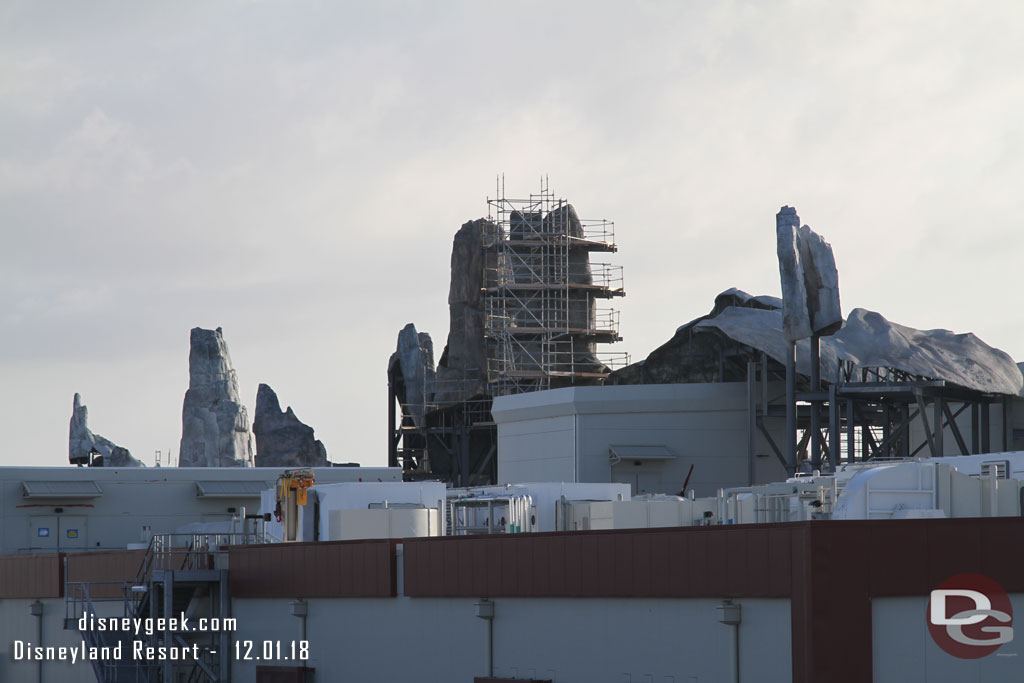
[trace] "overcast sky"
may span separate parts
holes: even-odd
[[[0,464],[66,465],[72,396],[79,391],[90,410],[90,427],[152,465],[154,450],[178,452],[190,327],[222,327],[251,417],[258,383],[268,382],[325,443],[331,460],[386,464],[386,364],[400,328],[409,321],[433,335],[438,357],[447,333],[448,272],[452,235],[463,222],[485,215],[500,172],[512,197],[536,192],[541,175],[586,218],[613,219],[625,276],[620,349],[638,360],[669,338],[677,326],[709,311],[716,293],[735,286],[755,294],[780,294],[773,215],[786,203],[835,247],[844,312],[863,306],[907,326],[968,331],[1024,361],[1024,318],[1019,301],[1024,239],[1024,8],[1021,2],[480,2],[279,2],[47,3],[6,0],[0,6]]]

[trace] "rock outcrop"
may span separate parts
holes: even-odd
[[[276,393],[267,384],[259,384],[253,426],[256,443],[255,466],[260,467],[317,467],[330,466],[324,446],[321,441],[315,439],[314,429],[301,422],[290,407],[282,411]]]
[[[645,359],[612,372],[604,383],[609,385],[628,384],[658,384],[704,382],[745,381],[746,364],[724,363],[722,349],[729,346],[719,335],[706,333],[707,323],[738,309],[766,312],[773,310],[781,322],[782,300],[768,296],[753,296],[739,289],[732,288],[717,295],[711,312],[677,328],[672,338],[656,349]],[[775,332],[780,336],[781,329]]]
[[[403,407],[404,414],[412,418],[415,425],[419,427],[424,426],[424,416],[426,405],[433,399],[435,376],[432,339],[428,333],[418,333],[414,325],[410,322],[399,332],[396,351],[391,355],[388,365],[389,382],[394,389],[397,397]]]
[[[73,413],[70,421],[69,440],[69,460],[71,464],[80,465],[115,467],[136,467],[145,466],[142,462],[132,456],[128,449],[117,445],[102,436],[94,434],[88,427],[88,409],[81,401],[81,394],[75,393],[73,401]]]
[[[179,453],[179,467],[193,467],[252,466],[253,457],[248,417],[245,407],[241,404],[238,384],[221,327],[214,330],[193,328],[190,335],[189,374],[190,379],[183,406],[183,430]]]
[[[839,381],[840,361],[845,361],[854,372],[866,369],[888,368],[982,392],[1014,396],[1021,395],[1024,384],[1020,369],[1008,354],[987,344],[971,333],[957,334],[943,329],[919,330],[891,322],[878,313],[856,307],[840,329],[820,342],[821,378],[827,382]],[[788,346],[782,302],[775,297],[763,296],[754,297],[734,288],[719,294],[710,313],[678,328],[673,338],[654,351],[644,360],[613,372],[606,384],[637,384],[746,381],[747,360],[759,361],[762,352],[783,367]],[[810,340],[802,339],[796,342],[796,367],[798,374],[809,378],[811,367]]]
[[[485,393],[487,373],[487,344],[484,333],[485,315],[482,291],[487,284],[485,275],[494,271],[494,252],[480,248],[489,235],[496,234],[497,226],[485,219],[478,219],[464,224],[454,237],[451,259],[451,275],[449,297],[450,326],[446,345],[437,366],[434,401],[439,404],[459,402]]]
[[[824,336],[832,334],[842,326],[843,321],[839,297],[838,276],[832,247],[806,225],[802,226],[795,208],[784,206],[776,216],[777,249],[783,295],[783,331],[788,342],[810,337],[814,333]]]

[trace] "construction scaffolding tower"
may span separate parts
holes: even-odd
[[[498,229],[485,233],[485,332],[488,354],[487,380],[492,397],[571,385],[600,383],[612,369],[628,364],[628,354],[597,352],[597,344],[620,341],[618,311],[597,302],[624,295],[622,267],[604,263],[590,263],[591,252],[615,253],[614,223],[604,220],[580,220],[567,200],[556,198],[543,180],[540,192],[525,199],[507,198],[500,182],[497,199],[488,199],[489,219]]]
[[[597,344],[619,341],[618,312],[599,304],[624,294],[622,266],[590,262],[590,254],[616,252],[613,222],[581,220],[566,199],[556,199],[543,179],[540,192],[525,199],[507,198],[500,179],[496,199],[488,199],[488,217],[464,224],[453,244],[453,263],[464,264],[458,273],[454,270],[449,303],[453,308],[448,344],[436,368],[432,362],[433,350],[428,335],[420,335],[418,352],[411,337],[406,337],[409,359],[401,359],[397,350],[389,364],[389,465],[402,467],[405,480],[442,479],[460,487],[496,483],[497,432],[490,410],[493,397],[572,385],[600,384],[611,371],[630,362],[627,353],[598,353]]]

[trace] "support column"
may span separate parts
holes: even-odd
[[[821,404],[816,397],[821,391],[820,376],[820,336],[815,332],[810,338],[810,360],[811,364],[810,373],[810,392],[816,396],[811,401],[811,416],[810,420],[811,438],[810,443],[811,449],[810,456],[812,469],[820,470],[822,457],[822,442],[820,428],[820,412]]]
[[[971,453],[976,454],[980,453],[980,433],[979,404],[975,401],[971,406]]]
[[[785,454],[787,474],[792,477],[796,471],[796,402],[795,393],[796,372],[795,361],[796,347],[795,342],[788,342],[786,361],[786,446]]]
[[[756,380],[757,363],[748,360],[747,367],[747,386],[748,412],[747,429],[748,485],[753,485],[755,477],[756,442],[756,421],[757,401]]]
[[[389,375],[388,386],[388,467],[398,467],[397,441],[395,433],[396,407],[397,398],[394,388]]]
[[[836,381],[829,386],[829,459],[833,472],[838,468],[840,461],[840,444],[841,440],[840,429],[840,410],[837,398],[838,390]]]
[[[990,439],[991,429],[989,403],[986,401],[981,404],[981,453],[991,453]]]
[[[854,413],[854,400],[852,397],[847,399],[846,404],[847,436],[847,461],[851,463],[856,461],[856,429]]]

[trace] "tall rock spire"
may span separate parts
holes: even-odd
[[[179,467],[212,467],[253,466],[251,436],[247,411],[241,403],[237,379],[221,329],[211,330],[192,328],[190,338],[189,370],[190,380],[183,404],[183,430],[179,453]]]

